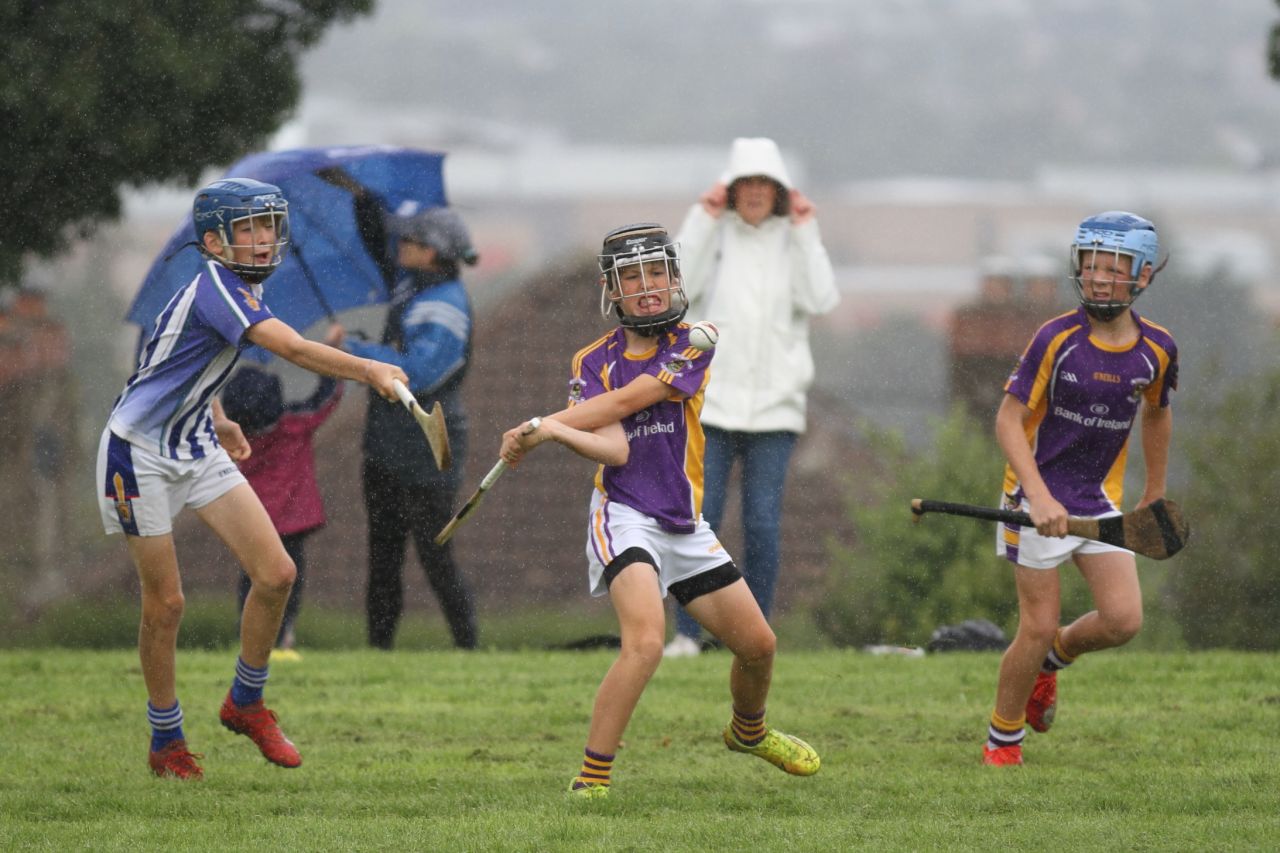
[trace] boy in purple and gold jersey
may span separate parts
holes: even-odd
[[[1034,528],[1002,523],[997,529],[997,553],[1013,563],[1019,599],[1019,627],[1004,656],[983,759],[989,765],[1021,765],[1025,723],[1040,733],[1048,731],[1056,712],[1057,673],[1083,653],[1123,645],[1137,633],[1142,624],[1142,601],[1133,552],[1067,534],[1067,516],[1100,517],[1119,515],[1130,431],[1140,412],[1146,478],[1139,508],[1164,496],[1172,422],[1169,393],[1177,387],[1177,346],[1168,331],[1137,315],[1130,306],[1155,278],[1159,239],[1151,222],[1132,214],[1112,210],[1089,218],[1080,225],[1071,248],[1072,278],[1082,307],[1045,323],[1035,334],[1005,386],[1006,393],[996,419],[996,436],[1008,461],[1004,485],[1004,505],[1029,512]],[[1058,564],[1071,557],[1090,588],[1096,608],[1061,629]]]
[[[750,590],[701,513],[704,438],[699,418],[712,354],[690,345],[676,248],[660,224],[642,223],[619,228],[606,235],[600,259],[603,314],[616,316],[620,326],[580,351],[574,358],[568,409],[515,427],[504,435],[501,457],[514,466],[527,451],[546,441],[556,441],[599,464],[591,500],[587,550],[590,592],[597,596],[608,593],[619,619],[622,649],[597,692],[581,770],[570,783],[570,794],[588,798],[607,797],[615,752],[644,688],[662,660],[665,623],[663,600],[669,591],[702,626],[721,639],[734,655],[730,678],[733,716],[722,737],[728,749],[759,756],[792,775],[816,774],[821,760],[809,744],[764,725],[776,640]]]

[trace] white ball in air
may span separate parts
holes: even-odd
[[[705,352],[713,348],[718,340],[718,331],[715,325],[708,321],[699,321],[690,327],[688,337],[690,344],[700,351]]]

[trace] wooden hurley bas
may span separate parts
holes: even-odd
[[[1068,517],[1068,534],[1121,547],[1150,558],[1160,560],[1170,558],[1185,546],[1190,536],[1190,527],[1180,507],[1171,500],[1159,499],[1146,506],[1122,515],[1099,519]],[[915,521],[928,512],[963,516],[1034,527],[1029,514],[1024,512],[917,498],[912,500],[911,507]]]

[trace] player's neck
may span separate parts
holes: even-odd
[[[1088,314],[1088,320],[1090,324],[1090,336],[1106,345],[1114,347],[1122,347],[1131,344],[1138,339],[1140,332],[1139,326],[1134,318],[1130,309],[1125,309],[1121,314],[1110,320],[1101,320]]]
[[[658,339],[657,336],[645,336],[627,327],[622,327],[627,343],[626,352],[633,354],[642,354],[650,351],[655,348]]]

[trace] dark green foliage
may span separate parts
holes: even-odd
[[[287,5],[260,0],[204,0],[198,3],[172,3],[161,0],[116,0],[110,3],[0,1],[0,25],[5,45],[0,67],[0,158],[0,202],[6,233],[0,244],[0,287],[18,280],[25,251],[48,257],[64,247],[68,239],[120,214],[119,187],[174,180],[194,183],[209,165],[230,162],[254,147],[281,124],[298,99],[300,87],[296,66],[301,50],[316,41],[330,22],[370,11],[374,0],[295,0]]]
[[[1010,632],[1016,628],[1017,601],[1010,565],[996,557],[993,523],[939,515],[925,515],[917,525],[911,521],[910,500],[915,497],[996,506],[1004,463],[993,436],[993,424],[974,419],[958,407],[934,427],[934,439],[922,453],[907,449],[896,435],[877,432],[868,435],[884,465],[871,501],[849,505],[858,541],[854,547],[834,546],[826,596],[815,612],[815,620],[833,641],[844,646],[877,643],[923,645],[935,628],[973,618],[987,618]],[[1076,614],[1087,607],[1087,589],[1063,586],[1063,612]]]
[[[1280,556],[1280,537],[1275,536],[1276,510],[1280,505],[1280,431],[1276,426],[1276,414],[1280,409],[1280,370],[1272,371],[1237,383],[1218,401],[1199,414],[1195,432],[1183,441],[1192,475],[1185,504],[1192,526],[1192,540],[1170,571],[1169,593],[1186,641],[1191,648],[1280,649],[1280,586],[1276,582]]]

